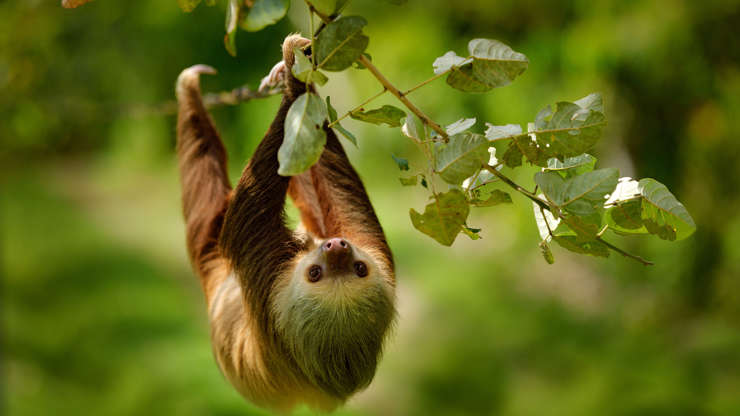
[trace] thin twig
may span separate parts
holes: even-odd
[[[484,168],[500,179],[505,183],[519,192],[526,196],[542,208],[552,211],[552,210],[549,204],[539,198],[534,194],[528,191],[500,172],[494,167],[489,165],[484,165]]]
[[[274,88],[264,91],[254,90],[245,85],[229,91],[225,91],[203,94],[203,101],[204,105],[207,109],[228,105],[232,106],[255,99],[262,99],[283,93],[281,88]],[[154,106],[149,106],[143,105],[134,107],[124,111],[129,117],[138,118],[157,115],[173,115],[177,113],[177,101],[171,100]]]
[[[612,250],[613,250],[626,257],[636,260],[646,266],[654,265],[654,263],[644,259],[641,257],[627,252],[619,248],[604,240],[600,236],[595,239],[605,245]]]
[[[357,60],[363,65],[373,74],[374,77],[398,99],[413,113],[445,139],[447,139],[448,136],[446,131],[419,109],[400,91],[392,84],[384,76],[372,63],[369,59],[363,55]]]
[[[369,98],[337,119],[329,124],[328,127],[331,127],[335,125],[345,118],[349,116],[353,113],[362,109],[366,105],[377,98],[384,94],[388,90],[384,88],[383,90]]]
[[[451,72],[451,69],[449,69],[428,79],[409,89],[402,93],[405,96],[435,80]]]

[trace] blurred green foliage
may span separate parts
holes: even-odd
[[[653,177],[668,185],[693,215],[699,228],[693,237],[677,244],[651,239],[623,239],[620,244],[656,262],[650,269],[615,255],[608,259],[580,258],[555,247],[556,265],[548,266],[540,256],[531,203],[515,196],[514,204],[474,210],[469,225],[483,228],[479,242],[460,237],[452,248],[445,248],[415,231],[408,220],[407,207],[423,208],[426,195],[420,188],[401,187],[391,153],[421,164],[412,144],[396,131],[348,120],[342,123],[359,138],[359,149],[346,145],[367,186],[398,261],[400,319],[374,384],[339,413],[355,415],[642,415],[740,415],[740,121],[740,2],[736,0],[567,1],[543,0],[410,1],[401,7],[356,0],[347,11],[367,17],[372,61],[401,89],[432,76],[432,61],[451,48],[461,54],[472,37],[497,38],[530,57],[529,69],[513,84],[484,95],[462,94],[439,82],[413,93],[411,98],[441,124],[450,124],[462,115],[497,124],[528,121],[545,104],[601,91],[610,123],[596,156],[607,166],[619,166],[622,176]],[[0,2],[0,147],[3,415],[81,414],[266,414],[243,401],[220,375],[210,352],[204,301],[186,259],[174,154],[174,116],[161,113],[161,104],[173,98],[173,83],[180,70],[195,63],[209,63],[221,72],[204,80],[205,91],[229,89],[247,82],[254,87],[280,57],[279,44],[288,32],[307,29],[304,4],[294,0],[289,18],[260,32],[238,34],[238,58],[229,57],[223,46],[223,3],[184,14],[175,0],[139,2],[100,0],[74,10],[63,10],[57,1]],[[276,97],[213,110],[229,151],[231,175],[235,179],[271,120],[280,99]],[[330,96],[340,114],[381,89],[365,71],[334,75],[319,93]],[[517,178],[529,187],[534,169]],[[395,104],[390,96],[376,104]]]

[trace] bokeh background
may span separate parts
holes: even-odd
[[[443,247],[411,227],[408,208],[422,209],[427,195],[422,188],[401,188],[391,153],[405,157],[418,169],[422,160],[413,145],[395,129],[345,122],[360,139],[358,149],[346,146],[369,191],[398,262],[399,321],[373,385],[337,413],[351,415],[740,415],[740,3],[736,0],[576,0],[411,0],[401,8],[381,1],[355,0],[348,11],[368,17],[369,51],[378,67],[400,88],[408,88],[432,75],[432,60],[450,49],[464,55],[469,38],[497,38],[530,57],[530,68],[512,85],[478,96],[451,90],[442,79],[414,93],[410,98],[442,125],[473,115],[482,124],[527,123],[545,105],[599,91],[605,96],[609,127],[595,154],[601,167],[618,166],[623,176],[653,177],[665,183],[693,214],[699,229],[690,239],[673,244],[651,237],[610,239],[657,263],[647,268],[614,254],[608,259],[578,256],[554,246],[556,265],[548,266],[540,256],[531,203],[514,195],[514,205],[474,210],[469,224],[483,229],[480,242],[460,236],[452,248]],[[60,8],[59,1],[26,0],[0,2],[0,173],[2,249],[2,413],[11,415],[150,414],[207,415],[268,414],[243,401],[221,376],[212,358],[203,297],[186,258],[174,153],[174,116],[166,111],[179,70],[198,62],[216,66],[220,75],[203,79],[204,91],[226,90],[247,83],[254,87],[280,57],[279,45],[287,32],[308,30],[304,3],[294,0],[288,19],[259,33],[238,32],[238,58],[229,57],[223,46],[224,2],[185,15],[174,0],[136,1],[97,0],[73,11]],[[278,108],[278,96],[212,111],[229,150],[231,177],[235,180]],[[381,89],[365,70],[334,74],[320,93],[329,96],[341,113]],[[524,168],[514,177],[531,188],[534,169]],[[394,103],[390,97],[373,104]]]

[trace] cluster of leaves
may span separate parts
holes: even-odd
[[[601,95],[593,94],[573,102],[559,102],[540,111],[527,126],[526,133],[519,124],[497,125],[486,123],[485,133],[475,132],[476,118],[463,118],[443,129],[418,110],[407,98],[409,92],[445,75],[448,86],[467,93],[481,93],[510,84],[527,69],[529,62],[525,55],[496,40],[475,38],[468,43],[468,55],[463,57],[450,50],[432,63],[434,76],[402,94],[374,68],[366,51],[369,39],[362,31],[367,22],[363,17],[338,15],[349,0],[306,0],[312,16],[317,16],[324,22],[312,36],[312,54],[296,48],[293,76],[308,84],[324,85],[328,78],[325,72],[343,71],[349,68],[370,69],[386,91],[391,91],[412,113],[390,105],[368,110],[363,107],[374,97],[340,117],[328,98],[324,101],[310,88],[293,103],[286,116],[284,141],[278,153],[280,175],[296,175],[306,170],[318,160],[326,141],[326,133],[322,126],[327,124],[356,145],[356,138],[339,123],[346,116],[365,122],[397,128],[417,145],[428,161],[427,166],[412,175],[399,178],[403,186],[421,185],[431,191],[430,201],[421,213],[411,208],[410,218],[414,227],[444,245],[450,246],[461,232],[476,240],[481,230],[469,227],[467,221],[471,208],[492,206],[512,202],[511,196],[499,187],[508,187],[528,197],[534,205],[534,216],[542,241],[540,245],[545,259],[551,264],[554,260],[549,244],[553,241],[573,252],[607,257],[611,250],[649,264],[602,239],[607,230],[617,234],[652,234],[667,240],[680,240],[694,233],[695,225],[690,215],[665,186],[653,179],[620,178],[616,168],[595,169],[596,159],[589,153],[600,138],[606,122]],[[226,44],[231,53],[236,26],[249,30],[258,30],[283,18],[289,3],[283,0],[229,0]],[[534,175],[535,190],[530,191],[514,183],[502,170],[519,168],[525,161],[542,169]],[[178,0],[185,10],[192,10],[201,0]],[[411,171],[407,161],[393,155],[401,171]],[[438,190],[441,181],[447,185],[447,191]]]

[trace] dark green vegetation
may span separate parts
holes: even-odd
[[[528,57],[531,64],[512,84],[478,96],[460,93],[440,80],[412,94],[413,101],[436,121],[448,125],[464,115],[497,124],[529,121],[546,104],[602,92],[609,123],[594,153],[601,167],[618,167],[622,176],[659,178],[687,206],[699,228],[691,238],[673,244],[656,238],[624,238],[622,246],[657,263],[648,269],[619,255],[600,260],[553,249],[558,262],[548,267],[535,246],[540,238],[529,201],[512,192],[513,206],[470,209],[469,226],[483,228],[479,242],[460,238],[448,249],[414,231],[408,217],[408,206],[424,207],[428,194],[420,187],[399,187],[397,166],[389,154],[408,158],[412,168],[424,165],[412,142],[394,130],[368,125],[346,118],[341,123],[358,138],[359,151],[345,143],[367,186],[398,261],[400,322],[374,384],[342,412],[349,414],[405,414],[732,415],[740,412],[740,146],[740,82],[738,1],[557,2],[553,1],[411,1],[403,7],[358,0],[349,9],[367,18],[368,51],[376,65],[401,89],[434,75],[430,63],[447,50],[463,51],[469,38],[497,38]],[[223,5],[181,13],[176,1],[124,2],[98,0],[70,12],[55,2],[5,2],[0,5],[0,145],[2,208],[2,351],[7,414],[256,414],[220,376],[210,352],[202,294],[186,262],[174,159],[174,118],[160,105],[173,97],[173,83],[180,70],[197,62],[217,67],[220,75],[203,79],[205,91],[226,90],[247,82],[254,87],[278,58],[281,39],[296,28],[288,19],[255,33],[238,32],[236,59],[223,49]],[[213,110],[230,152],[232,177],[236,177],[277,109],[277,97]],[[334,76],[319,90],[341,114],[381,89],[365,70]],[[303,4],[295,1],[289,14],[304,33],[308,33]],[[513,179],[532,190],[537,169],[525,166]],[[374,101],[372,108],[398,104],[389,96]]]

